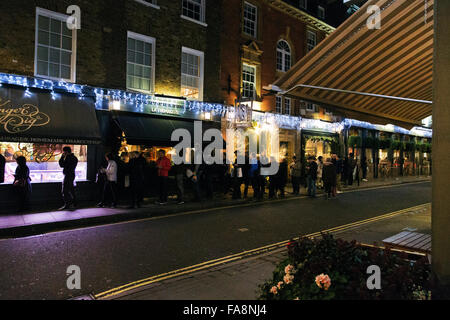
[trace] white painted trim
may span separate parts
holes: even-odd
[[[72,37],[71,74],[71,78],[69,79],[57,78],[46,75],[41,75],[37,73],[37,67],[38,61],[37,57],[38,39],[38,17],[43,16],[63,21],[65,24],[70,16],[63,14],[45,9],[44,8],[36,7],[35,26],[35,44],[34,67],[34,76],[59,81],[71,82],[76,83],[76,67],[77,45],[77,29],[72,29]]]
[[[180,17],[191,22],[193,22],[205,27],[209,26],[204,22],[202,22],[198,20],[193,19],[189,17],[182,15],[180,15]]]
[[[251,35],[247,33],[243,30],[244,34],[248,35],[256,39],[258,36],[258,7],[250,2],[244,1],[244,12],[245,10],[245,5],[249,5],[251,7],[255,8],[255,13],[256,11],[255,18],[255,25],[254,34]],[[244,15],[243,18],[244,19],[245,19]]]
[[[148,7],[151,7],[156,9],[160,9],[160,6],[149,2],[144,0],[134,0],[137,2]]]
[[[129,63],[128,62],[128,38],[130,38],[152,44],[152,65],[151,86],[150,91],[147,91],[134,88],[129,88],[126,84],[127,90],[138,91],[144,93],[154,93],[156,85],[155,81],[156,61],[156,39],[152,37],[136,33],[131,31],[127,31],[127,44],[126,48],[127,48],[125,64]],[[128,74],[126,74],[126,78],[125,80],[127,83]]]
[[[199,65],[200,71],[200,80],[199,97],[198,101],[203,101],[204,93],[204,62],[205,58],[204,56],[204,52],[186,47],[182,46],[182,53],[185,53],[193,55],[200,57],[200,67]]]

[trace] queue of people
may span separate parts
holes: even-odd
[[[103,162],[99,168],[97,176],[99,207],[108,207],[115,208],[120,200],[129,204],[128,209],[141,207],[145,194],[158,192],[157,205],[164,205],[168,203],[169,189],[169,176],[174,176],[175,193],[178,205],[186,202],[185,190],[188,185],[193,193],[192,201],[200,201],[204,198],[211,199],[217,194],[231,194],[233,199],[247,198],[250,186],[253,190],[253,200],[262,200],[268,192],[268,199],[285,198],[285,188],[290,177],[293,195],[299,195],[302,182],[306,180],[307,194],[314,199],[318,188],[324,190],[327,199],[335,198],[342,189],[342,185],[359,184],[361,165],[351,153],[344,161],[335,154],[328,158],[318,157],[308,157],[306,167],[302,169],[302,162],[294,156],[291,163],[287,163],[287,155],[278,160],[273,157],[267,157],[263,152],[260,156],[253,153],[244,155],[244,164],[239,163],[237,151],[233,164],[188,164],[172,165],[164,150],[159,150],[157,160],[149,163],[142,153],[134,152],[118,157],[111,153],[106,154]],[[59,210],[75,209],[77,205],[75,187],[75,172],[78,162],[70,147],[64,147],[59,163],[64,175],[61,193],[64,204]],[[25,157],[16,158],[17,166],[13,186],[16,192],[20,211],[29,209],[29,198],[32,191],[30,173]],[[272,175],[264,174],[264,168],[270,167],[273,161],[279,161],[278,171]],[[243,185],[243,194],[240,193]]]

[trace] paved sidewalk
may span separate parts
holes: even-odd
[[[127,209],[125,206],[114,209],[104,208],[86,208],[69,211],[53,211],[36,213],[0,215],[0,237],[18,237],[44,233],[63,229],[84,227],[94,225],[132,220],[192,211],[204,210],[229,206],[242,205],[254,205],[262,202],[251,200],[252,194],[251,188],[249,188],[249,199],[233,200],[229,195],[221,197],[217,197],[213,200],[207,200],[200,202],[188,202],[182,205],[177,205],[174,199],[170,204],[162,206],[147,203],[153,203],[151,198],[141,209]],[[354,190],[375,187],[427,181],[431,181],[431,177],[404,177],[393,179],[382,179],[366,182],[362,182],[359,187],[356,185],[344,188],[344,192]],[[285,199],[291,199],[297,197],[290,194],[292,190],[290,186],[286,188],[287,195]],[[302,187],[302,196],[306,196],[306,190]],[[266,200],[263,202],[270,201],[274,200]]]
[[[264,254],[230,263],[217,266],[204,270],[166,280],[161,281],[120,294],[112,298],[123,300],[255,300],[258,296],[258,287],[266,280],[270,279],[277,263],[287,258],[287,250],[283,248]],[[413,230],[424,233],[431,234],[431,205],[427,205],[422,208],[412,210],[392,218],[368,224],[335,234],[335,237],[350,241],[354,240],[366,244],[380,243],[384,239],[403,230]]]

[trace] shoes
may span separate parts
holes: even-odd
[[[99,208],[103,208],[104,206],[104,204],[100,202],[100,204],[99,202],[96,206]]]
[[[61,211],[69,209],[69,206],[65,205],[63,206],[59,208],[58,207],[58,211]]]
[[[182,201],[178,201],[177,204],[180,205],[184,204],[186,202]]]
[[[158,202],[159,205],[165,205],[168,203],[166,202]]]

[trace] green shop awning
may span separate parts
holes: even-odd
[[[0,141],[11,142],[48,143],[79,144],[99,144],[101,140],[93,99],[84,97],[80,99],[76,95],[69,94],[51,93],[47,91],[19,88],[11,86],[1,86],[0,91]]]

